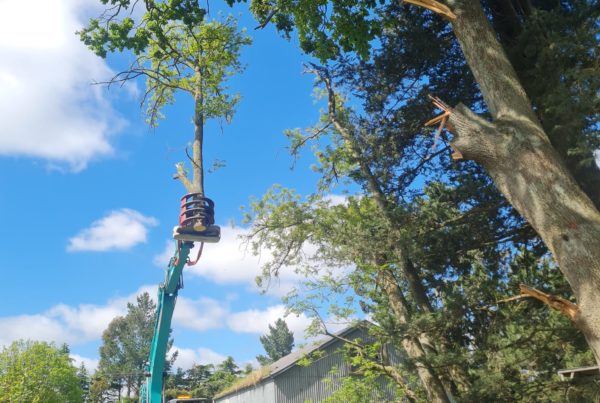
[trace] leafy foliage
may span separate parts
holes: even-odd
[[[274,325],[269,325],[269,333],[260,337],[260,340],[268,356],[260,355],[256,357],[259,363],[263,366],[270,364],[287,355],[291,352],[294,346],[294,339],[293,334],[289,329],[286,322],[282,319],[278,318]]]
[[[89,372],[85,366],[86,365],[82,362],[80,366],[77,371],[77,375],[82,391],[82,401],[86,402],[88,401],[90,384],[90,376]]]
[[[143,293],[137,297],[136,304],[128,303],[126,315],[112,320],[107,329],[103,332],[100,350],[100,359],[97,372],[93,376],[90,388],[91,401],[102,401],[116,399],[122,391],[128,398],[132,395],[137,396],[143,381],[146,362],[148,358],[153,334],[156,306],[151,299],[148,293]],[[167,363],[173,362],[176,356],[172,356]]]
[[[359,57],[361,67],[353,72],[343,71],[344,81],[359,98],[366,97],[365,107],[378,106],[382,113],[385,106],[401,105],[397,95],[403,94],[414,100],[413,107],[406,105],[400,109],[408,111],[417,107],[423,108],[428,101],[425,95],[432,92],[452,105],[461,102],[483,112],[485,106],[479,101],[473,106],[474,84],[448,23],[432,13],[413,6],[391,1],[297,0],[250,0],[250,6],[257,18],[264,24],[272,22],[281,33],[288,37],[296,30],[302,50],[324,61],[346,62]],[[600,209],[600,170],[594,163],[593,151],[600,147],[597,120],[599,82],[597,21],[600,13],[596,2],[576,0],[562,1],[547,0],[534,2],[503,1],[484,1],[483,5],[515,69],[552,144],[566,161],[581,187]],[[401,124],[413,124],[412,130],[404,133],[409,135],[419,131],[423,121],[409,119]]]
[[[82,41],[101,57],[105,57],[109,52],[130,50],[137,55],[143,54],[151,41],[156,40],[165,42],[166,33],[173,22],[180,22],[188,29],[198,26],[203,22],[206,11],[198,6],[197,2],[192,0],[176,0],[160,1],[148,0],[144,1],[145,12],[138,22],[132,16],[136,6],[141,7],[137,1],[123,0],[100,0],[102,4],[108,6],[100,18],[92,18],[88,27],[79,32]],[[120,14],[128,14],[124,19]]]
[[[193,96],[196,101],[196,112],[205,118],[224,117],[229,120],[239,99],[239,95],[228,95],[224,83],[229,76],[243,69],[238,59],[241,46],[252,43],[248,37],[237,32],[237,26],[234,20],[230,17],[223,22],[203,22],[203,11],[196,11],[196,15],[189,20],[191,6],[195,2],[185,2],[187,6],[172,13],[164,13],[164,9],[174,10],[173,6],[165,3],[155,3],[155,7],[148,10],[141,18],[142,24],[137,27],[131,17],[126,17],[118,23],[113,20],[107,22],[108,28],[101,25],[98,19],[92,19],[89,26],[79,33],[83,42],[99,55],[105,57],[108,51],[122,51],[129,48],[136,55],[136,59],[129,69],[118,74],[113,78],[112,82],[120,82],[142,77],[147,79],[144,100],[147,106],[148,123],[153,127],[157,126],[163,107],[174,102],[174,94],[177,89]]]
[[[163,108],[175,101],[175,93],[180,91],[191,95],[194,101],[194,136],[192,164],[194,174],[190,183],[183,163],[178,163],[176,178],[180,179],[189,192],[203,192],[204,177],[202,152],[204,121],[213,118],[231,120],[239,98],[238,94],[229,94],[225,83],[230,76],[244,69],[239,60],[240,48],[251,43],[250,38],[238,30],[236,21],[231,17],[221,21],[208,21],[204,19],[206,12],[193,0],[144,1],[145,10],[136,22],[132,13],[139,3],[126,0],[100,0],[108,7],[101,17],[91,19],[89,25],[79,32],[81,40],[99,56],[104,57],[110,52],[131,51],[136,59],[129,67],[111,79],[108,84],[120,83],[141,78],[146,78],[146,89],[141,103],[146,107],[147,122],[152,127],[157,127],[160,119],[164,118]]]
[[[451,160],[447,146],[433,148],[433,135],[421,126],[432,114],[426,95],[432,92],[451,103],[462,102],[479,111],[486,112],[478,90],[447,24],[428,12],[396,4],[368,3],[372,11],[367,18],[378,17],[385,28],[371,44],[370,58],[356,58],[341,46],[331,53],[318,53],[333,48],[324,40],[314,55],[336,59],[325,66],[311,66],[327,98],[328,109],[314,128],[287,132],[293,153],[309,143],[319,162],[315,169],[323,177],[315,193],[304,197],[282,187],[273,188],[262,199],[253,201],[248,220],[254,223],[250,241],[255,249],[268,248],[275,258],[265,265],[260,284],[268,284],[268,278],[291,266],[308,277],[304,285],[287,297],[287,305],[295,312],[303,312],[316,318],[315,331],[323,331],[323,316],[354,318],[362,312],[371,316],[381,327],[378,338],[403,350],[404,340],[416,340],[427,349],[425,359],[407,357],[398,369],[404,374],[414,374],[418,366],[428,366],[455,397],[467,401],[538,401],[542,395],[550,401],[560,400],[565,393],[592,393],[593,385],[575,387],[558,381],[556,369],[593,362],[582,336],[566,318],[535,301],[497,303],[514,293],[520,282],[569,298],[569,288],[534,232],[504,201],[483,171],[472,163],[457,164]],[[527,85],[536,106],[560,98],[566,111],[576,110],[579,128],[571,132],[573,141],[586,143],[585,158],[591,157],[590,133],[598,128],[587,124],[595,115],[587,106],[594,96],[577,97],[561,86],[598,91],[581,66],[592,66],[587,58],[595,54],[594,40],[586,39],[579,51],[588,50],[580,66],[563,53],[578,34],[590,39],[595,33],[590,24],[595,11],[583,2],[570,2],[570,7],[552,7],[540,12],[549,24],[542,33],[560,32],[562,45],[544,35],[537,37],[540,21],[534,13],[518,17],[519,32],[503,43],[518,58],[523,47],[541,46],[534,59],[516,65],[523,77],[530,74]],[[333,1],[319,4],[334,11],[314,16],[321,22],[307,26],[300,12],[273,2],[268,9],[286,14],[297,26],[299,36],[316,31],[335,18],[341,8],[361,7]],[[380,286],[381,275],[392,273],[410,317],[401,319],[392,308],[391,297]],[[564,70],[549,60],[569,62],[581,77],[549,83],[533,79],[543,74],[540,70],[556,68],[557,76]],[[327,198],[331,192],[352,191],[343,204],[332,205]],[[359,41],[372,39],[368,34],[357,40],[349,33],[350,49],[365,57]],[[561,117],[548,111],[556,120],[542,119],[547,131],[558,129]],[[599,174],[595,167],[577,178],[582,185]],[[418,396],[426,396],[422,383],[408,380],[408,384]],[[329,40],[338,40],[334,30],[321,29]],[[575,156],[572,144],[557,150]],[[566,28],[576,18],[582,31]],[[306,255],[307,244],[314,253]],[[587,8],[589,17],[579,14]]]
[[[232,357],[228,357],[223,362],[217,365],[207,364],[209,365],[196,364],[186,371],[178,368],[174,374],[169,374],[166,383],[166,391],[165,395],[167,399],[174,398],[179,394],[187,393],[197,398],[206,398],[211,399],[217,394],[231,385],[242,374]]]
[[[82,402],[82,389],[77,374],[77,370],[72,364],[68,353],[52,344],[43,342],[19,340],[4,348],[0,353],[0,402],[28,402],[37,403]]]

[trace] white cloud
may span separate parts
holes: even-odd
[[[91,159],[111,155],[114,151],[109,138],[124,127],[125,123],[111,107],[105,88],[91,85],[92,81],[105,79],[113,75],[106,63],[87,49],[75,34],[85,22],[80,13],[91,4],[82,0],[5,0],[0,2],[0,97],[0,155],[24,156],[44,159],[52,165],[65,166],[74,171],[83,170]]]
[[[0,317],[0,346],[7,345],[18,339],[31,339],[52,342],[59,344],[66,343],[72,347],[100,339],[103,332],[114,318],[126,314],[128,302],[135,302],[137,296],[144,292],[148,292],[152,299],[156,300],[156,286],[145,285],[129,295],[108,300],[105,304],[84,304],[73,306],[58,304],[39,314],[22,315],[7,317]],[[265,334],[268,330],[268,325],[285,316],[285,307],[281,304],[260,309],[253,309],[237,312],[232,312],[229,299],[218,300],[209,298],[191,299],[179,296],[173,318],[173,327],[200,332],[211,329],[229,330],[238,333]],[[193,363],[220,363],[226,358],[222,355],[206,348],[189,349],[185,348],[177,348],[180,352],[177,365],[183,368],[189,367]],[[311,320],[304,315],[297,316],[289,315],[285,319],[298,344],[306,340],[304,333]],[[88,358],[72,354],[77,363],[84,362],[89,371],[97,366],[97,358]]]
[[[93,374],[96,370],[98,366],[99,360],[94,358],[90,358],[84,357],[76,354],[70,353],[70,357],[73,361],[73,365],[78,368],[80,367],[82,363],[84,364],[86,369],[88,373]]]
[[[125,315],[127,311],[127,303],[133,303],[140,294],[147,291],[155,301],[157,287],[146,285],[128,295],[109,299],[105,304],[82,304],[75,306],[71,306],[64,304],[58,304],[39,314],[22,315],[5,317],[0,317],[0,346],[10,344],[13,340],[24,339],[29,339],[52,342],[59,344],[66,343],[73,346],[100,339],[102,333],[115,317]],[[178,306],[186,304],[185,300],[178,300]]]
[[[281,304],[269,307],[263,310],[257,309],[248,310],[231,314],[227,319],[227,324],[230,329],[239,333],[247,333],[264,334],[268,332],[268,326],[274,324],[278,318],[283,318],[286,322],[288,327],[294,334],[295,340],[303,340],[305,331],[312,320],[302,313],[300,316],[290,315],[284,318],[285,312],[285,306]]]
[[[58,321],[46,314],[35,314],[33,315],[22,315],[0,318],[0,329],[3,329],[0,333],[0,345],[7,345],[16,340],[21,339],[34,339],[40,341],[54,342],[61,344],[66,342],[69,343],[73,341],[73,337],[60,321]]]
[[[208,298],[203,298],[194,300],[182,297],[178,297],[177,304],[173,317],[174,325],[198,331],[202,331],[210,329],[214,329],[223,327],[223,323],[229,312],[227,306],[221,301]]]
[[[90,227],[83,230],[77,235],[69,240],[68,251],[98,251],[121,250],[127,250],[140,243],[146,242],[148,230],[148,227],[157,225],[158,221],[154,218],[145,216],[135,210],[127,209],[113,210],[106,216],[92,223]]]
[[[348,196],[342,195],[333,194],[329,194],[324,197],[324,200],[328,201],[332,206],[341,205],[347,205],[348,201]]]
[[[210,364],[216,365],[224,361],[227,357],[207,348],[202,348],[192,349],[173,346],[169,353],[170,356],[175,350],[179,352],[176,360],[173,366],[185,370],[190,369],[195,364],[207,365]]]
[[[156,286],[147,285],[126,296],[110,299],[104,305],[84,304],[73,306],[57,304],[44,312],[37,314],[0,317],[0,345],[7,345],[18,339],[32,339],[63,344],[76,345],[99,339],[114,317],[126,315],[128,302],[135,302],[137,296],[146,291],[156,303]],[[229,306],[229,300],[218,300],[209,298],[191,299],[179,295],[173,317],[173,327],[184,328],[200,332],[211,329],[227,328],[237,333],[247,333],[264,334],[268,329],[269,324],[284,316],[285,308],[281,304],[261,309],[232,312]],[[310,321],[305,315],[298,316],[290,315],[285,320],[298,339],[302,338],[305,329]]]
[[[47,311],[46,316],[52,319],[59,323],[67,329],[74,330],[73,336],[83,340],[92,340],[98,337],[107,328],[109,323],[116,317],[125,314],[125,307],[128,300],[134,300],[128,297],[111,300],[105,305],[98,305],[84,304],[74,307],[63,304],[56,305]]]
[[[261,265],[273,257],[267,250],[260,256],[254,256],[251,251],[247,250],[240,236],[248,234],[248,229],[238,227],[222,226],[220,242],[215,244],[205,244],[201,259],[196,265],[185,269],[188,273],[205,278],[218,284],[246,284],[250,290],[259,291],[254,279],[261,273]],[[295,273],[291,267],[281,271],[279,278],[273,280],[268,291],[270,295],[284,295],[294,287],[304,277]],[[168,241],[164,250],[155,256],[153,260],[156,265],[162,267],[166,266],[174,252],[174,245],[172,241]],[[198,245],[189,253],[192,258],[196,258]]]
[[[67,343],[72,346],[100,338],[103,331],[114,317],[125,314],[127,302],[135,300],[136,293],[126,297],[111,299],[104,305],[95,305],[83,304],[75,307],[59,304],[40,314],[22,315],[7,317],[0,317],[0,345],[6,345],[17,339],[33,339],[43,341],[54,342],[58,344]]]

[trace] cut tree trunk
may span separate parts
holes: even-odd
[[[194,191],[200,193],[203,197],[204,193],[204,181],[203,158],[203,146],[204,124],[204,117],[201,111],[202,101],[202,97],[196,97],[195,103],[194,126],[193,158],[192,162],[193,168],[193,178],[192,182],[194,187]]]
[[[550,250],[572,288],[581,312],[575,323],[585,336],[598,364],[600,364],[600,214],[590,199],[577,184],[565,164],[551,144],[536,117],[515,72],[485,16],[478,0],[449,0],[448,3],[457,17],[452,23],[454,31],[493,118],[492,122],[483,119],[461,104],[451,111],[449,122],[454,127],[455,135],[452,145],[466,159],[474,160],[483,166],[506,198],[534,228]]]

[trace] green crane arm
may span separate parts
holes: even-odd
[[[193,242],[181,242],[174,257],[172,258],[165,276],[165,281],[159,285],[156,315],[154,332],[149,357],[147,371],[147,379],[140,391],[140,403],[163,403],[163,376],[165,365],[168,341],[171,327],[171,323],[178,292],[181,287],[181,277],[182,271],[188,259],[190,251],[193,246]]]

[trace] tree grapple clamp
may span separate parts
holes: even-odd
[[[220,241],[220,227],[214,224],[214,202],[210,199],[205,197],[199,193],[191,193],[181,197],[181,202],[179,218],[179,225],[174,228],[173,236],[176,240],[183,241],[197,242],[216,243]]]

